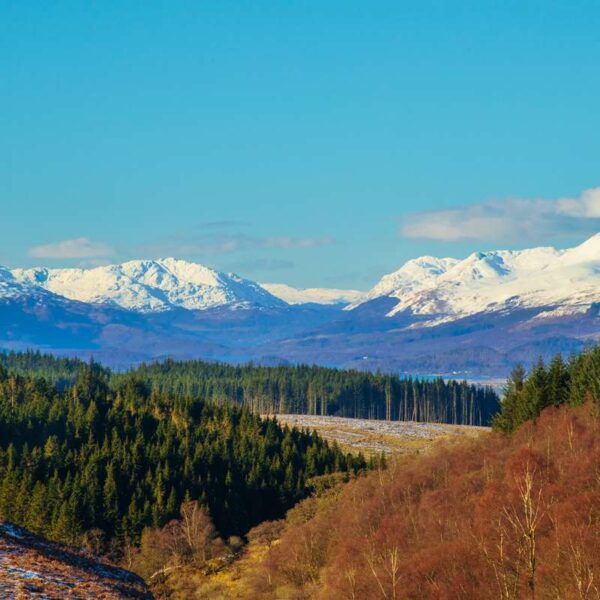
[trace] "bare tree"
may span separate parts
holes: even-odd
[[[192,562],[202,565],[211,557],[216,536],[216,531],[208,514],[199,505],[197,501],[189,501],[182,504],[180,510],[181,518],[180,527],[185,546],[186,553],[190,556]]]
[[[518,537],[520,550],[519,554],[523,557],[530,596],[533,600],[535,596],[537,561],[537,531],[542,515],[542,487],[538,489],[537,494],[534,490],[536,470],[528,460],[525,465],[525,470],[521,477],[517,477],[518,506],[505,507],[504,514]]]

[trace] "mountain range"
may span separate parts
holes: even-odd
[[[95,357],[117,367],[168,356],[241,362],[251,360],[262,363],[304,362],[338,366],[472,377],[502,377],[517,360],[530,364],[540,356],[577,351],[600,336],[600,233],[578,246],[564,250],[544,247],[515,251],[476,252],[461,260],[426,256],[407,261],[399,270],[386,275],[368,292],[319,288],[299,289],[280,283],[259,283],[190,262],[175,259],[139,260],[88,269],[11,269],[0,267],[0,349],[38,348],[66,354]]]

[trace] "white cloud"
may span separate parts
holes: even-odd
[[[90,259],[84,259],[78,262],[77,265],[80,268],[92,268],[106,266],[112,265],[113,261],[103,258],[92,258]]]
[[[600,225],[600,187],[584,191],[579,197],[552,200],[540,199],[517,199],[495,200],[473,205],[444,210],[414,213],[403,220],[400,231],[401,235],[408,238],[419,238],[450,242],[466,240],[504,241],[543,240],[550,236],[597,232]]]
[[[29,254],[31,257],[47,259],[90,259],[115,255],[114,249],[103,243],[93,241],[86,237],[81,237],[76,239],[66,240],[50,244],[35,246],[29,249]]]
[[[257,258],[255,259],[250,259],[232,263],[227,268],[227,270],[238,272],[242,272],[258,270],[269,271],[289,270],[295,268],[295,263],[284,259]]]
[[[587,218],[600,218],[600,187],[583,191],[579,198],[567,198],[559,199],[556,203],[558,211],[562,214],[576,217]]]

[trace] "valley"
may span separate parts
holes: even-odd
[[[600,600],[600,76],[600,2],[149,2],[0,2],[0,510],[0,600]]]

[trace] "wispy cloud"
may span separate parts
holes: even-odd
[[[292,249],[296,248],[301,249],[305,249],[332,245],[336,243],[333,237],[305,237],[297,238],[284,236],[282,237],[271,237],[258,240],[261,246],[267,248]]]
[[[77,265],[80,268],[93,268],[98,267],[107,266],[113,263],[114,261],[108,259],[102,258],[93,258],[89,259],[85,259],[78,262]]]
[[[46,259],[91,259],[103,257],[113,256],[115,253],[114,249],[106,244],[94,241],[86,237],[82,237],[74,239],[65,240],[49,244],[35,246],[29,249],[28,254],[32,257]]]
[[[478,204],[445,210],[414,213],[403,219],[400,230],[401,235],[408,238],[418,238],[450,242],[469,240],[504,241],[522,241],[545,240],[551,236],[596,232],[600,226],[600,187],[584,191],[579,197],[552,199],[527,199],[511,198],[503,200],[493,200]]]
[[[256,258],[233,263],[228,266],[228,270],[238,272],[242,272],[258,270],[265,271],[277,271],[293,269],[295,267],[295,263],[291,261],[282,259]]]
[[[298,249],[306,249],[335,244],[335,239],[328,237],[298,237],[282,236],[264,237],[254,236],[243,233],[227,233],[220,232],[190,237],[177,236],[156,244],[143,247],[141,252],[152,254],[182,256],[210,256],[264,249],[279,249],[283,250]]]

